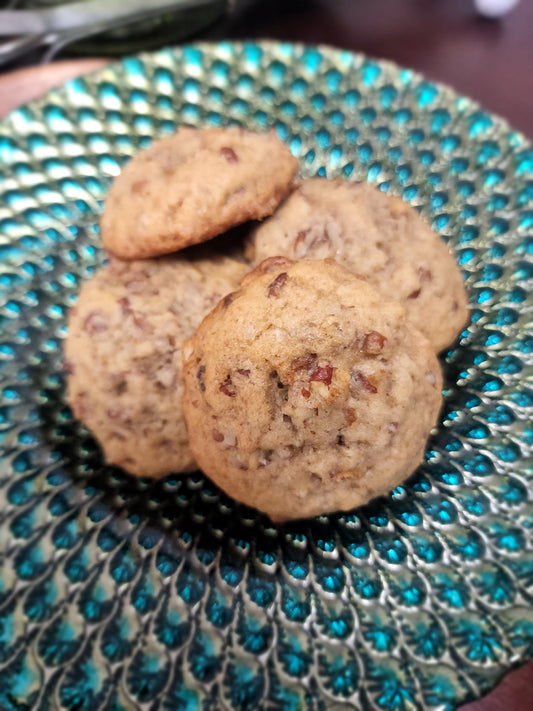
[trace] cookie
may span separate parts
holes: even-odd
[[[413,324],[428,337],[437,352],[453,342],[468,318],[467,297],[461,273],[453,256],[446,245],[415,210],[400,199],[386,194],[367,184],[336,180],[312,179],[304,181],[287,199],[274,215],[256,228],[251,237],[247,253],[255,265],[268,256],[283,255],[293,259],[318,259],[331,257],[357,275],[367,280],[385,295],[403,303]]]
[[[298,170],[298,161],[273,132],[260,134],[236,128],[180,128],[176,133],[153,143],[150,148],[140,152],[128,163],[114,182],[106,201],[101,223],[101,237],[106,250],[122,259],[137,259],[166,254],[207,240],[244,221],[261,219],[270,214],[291,189]]]
[[[205,314],[226,294],[238,285],[246,267],[229,259],[185,260],[177,256],[150,260],[125,262],[114,260],[82,286],[77,303],[70,312],[68,334],[65,345],[65,367],[67,374],[67,397],[75,415],[90,428],[101,446],[107,462],[117,465],[134,475],[154,477],[195,469],[195,463],[189,448],[186,427],[181,411],[182,387],[182,346],[185,339],[191,336]]]
[[[384,298],[377,290],[332,260],[305,260],[293,263],[280,257],[265,262],[243,280],[242,288],[222,300],[206,318],[184,348],[184,412],[191,437],[191,448],[202,470],[232,498],[265,512],[274,521],[284,521],[353,508],[389,491],[409,476],[422,460],[426,441],[440,409],[442,380],[438,361],[430,343],[410,322],[402,305]]]

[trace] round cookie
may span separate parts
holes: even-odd
[[[113,184],[106,201],[101,222],[102,241],[106,250],[123,259],[135,259],[167,254],[187,246],[205,241],[246,220],[261,219],[270,214],[291,189],[298,170],[298,161],[273,132],[260,134],[236,128],[212,128],[196,129],[183,127],[172,135],[156,141],[149,148],[138,153],[124,168]]]
[[[279,257],[264,262],[244,279],[241,289],[222,300],[206,318],[184,348],[184,412],[191,438],[190,446],[202,470],[232,497],[264,512],[274,521],[283,521],[354,508],[393,488],[412,473],[423,457],[426,440],[440,409],[442,380],[438,361],[429,341],[408,321],[404,307],[387,299],[365,282],[332,260],[291,262]]]
[[[411,320],[429,339],[437,352],[453,342],[468,318],[467,297],[461,273],[453,256],[446,245],[413,208],[397,197],[389,196],[368,184],[316,178],[303,181],[280,207],[273,216],[257,227],[252,234],[247,253],[254,265],[273,255],[283,255],[293,259],[320,259],[331,257],[357,275],[367,280],[387,297],[400,301],[405,307]]]
[[[82,286],[77,303],[70,312],[68,333],[65,345],[65,367],[68,379],[67,397],[76,417],[89,427],[99,442],[107,461],[139,476],[161,477],[169,473],[195,469],[195,463],[189,448],[186,428],[181,409],[182,385],[182,348],[184,340],[190,337],[206,313],[226,294],[236,287],[246,270],[244,265],[229,259],[186,260],[175,256],[151,260],[126,262],[114,260]]]

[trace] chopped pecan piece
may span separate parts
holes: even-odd
[[[316,353],[307,353],[295,359],[291,362],[291,370],[295,372],[303,370],[310,371],[315,368],[317,359]]]
[[[133,311],[131,307],[130,301],[128,297],[123,297],[118,300],[118,303],[121,309],[122,314],[125,316],[132,315]]]
[[[372,355],[378,355],[382,350],[387,339],[380,333],[376,331],[371,331],[365,335],[362,346],[362,350],[365,354]]]
[[[198,369],[197,374],[196,376],[199,384],[200,390],[205,393],[206,388],[204,380],[205,369],[206,371],[205,365],[201,365]]]
[[[315,382],[323,382],[327,387],[331,384],[334,367],[329,364],[325,366],[317,366],[310,375],[310,381]]]
[[[238,163],[239,159],[236,153],[232,147],[225,146],[220,149],[221,156],[222,155],[228,163]]]
[[[234,397],[236,395],[236,391],[235,387],[232,382],[231,377],[228,375],[223,383],[221,383],[219,387],[219,391],[226,395],[230,397]]]
[[[428,269],[421,267],[418,270],[419,277],[421,282],[428,282],[432,280],[433,276],[432,272]]]
[[[272,282],[268,285],[267,290],[268,296],[274,298],[279,298],[282,290],[288,278],[288,275],[285,271],[277,275]]]
[[[63,361],[62,368],[63,372],[68,375],[73,375],[75,371],[75,368],[72,362],[66,359]]]
[[[349,425],[353,424],[357,419],[357,417],[356,412],[354,408],[346,408],[344,413],[345,415],[346,423]]]
[[[147,180],[140,180],[134,182],[131,187],[131,194],[143,196],[142,195],[146,194],[147,190],[148,182]]]
[[[98,334],[107,331],[108,327],[107,320],[103,312],[99,311],[93,311],[88,314],[85,320],[84,325],[85,330],[91,335]]]
[[[353,373],[353,377],[357,385],[359,385],[363,389],[368,392],[373,394],[377,393],[377,388],[361,371],[357,371]]]
[[[139,293],[143,291],[144,285],[145,282],[140,278],[134,278],[126,282],[126,288],[132,293]]]
[[[146,330],[148,327],[148,322],[144,315],[142,314],[137,313],[133,312],[133,319],[134,325],[138,328],[142,330]]]
[[[127,381],[123,375],[118,375],[112,379],[111,388],[112,393],[116,396],[123,395],[128,389],[128,385]]]
[[[266,258],[255,267],[252,271],[245,275],[241,282],[242,287],[246,286],[255,279],[266,274],[271,273],[281,268],[288,268],[294,264],[294,261],[282,256],[274,256]]]
[[[305,240],[306,237],[310,230],[308,229],[304,229],[306,230],[301,230],[298,232],[296,237],[294,241],[294,247],[296,251],[297,251],[300,246]]]
[[[323,244],[327,245],[331,245],[332,241],[331,237],[328,231],[327,226],[321,234],[316,235],[316,237],[312,240],[311,247],[317,247]]]
[[[222,303],[223,307],[226,308],[232,303],[235,297],[235,292],[232,292],[228,294],[223,298]]]

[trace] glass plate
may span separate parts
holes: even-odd
[[[329,48],[262,42],[199,44],[134,57],[67,84],[9,115],[0,125],[0,303],[1,441],[0,500],[0,706],[6,709],[301,709],[450,709],[489,690],[508,668],[533,655],[532,353],[531,308],[533,197],[533,150],[525,138],[469,100],[392,64]],[[61,355],[67,315],[82,282],[103,264],[97,225],[103,199],[120,165],[153,139],[182,125],[240,125],[260,131],[273,127],[300,160],[303,174],[367,180],[415,205],[454,248],[471,297],[471,322],[442,360],[446,380],[444,408],[423,465],[403,487],[359,510],[276,527],[258,513],[235,504],[198,474],[159,481],[136,480],[103,463],[95,442],[66,407]]]

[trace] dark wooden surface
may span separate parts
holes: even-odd
[[[456,90],[477,100],[488,109],[505,117],[511,125],[533,139],[533,0],[524,0],[502,21],[490,21],[476,16],[471,0],[261,0],[247,9],[237,23],[218,32],[228,38],[269,38],[327,44],[386,58],[420,71],[430,78],[453,86]],[[0,74],[0,115],[68,78],[101,66],[102,62],[78,60]],[[460,711],[531,711],[533,707],[533,661],[512,672],[485,698],[462,707]]]
[[[328,44],[388,59],[422,72],[429,77],[453,86],[456,90],[481,102],[486,108],[507,118],[513,126],[533,139],[533,0],[521,0],[516,8],[500,21],[487,20],[476,15],[473,0],[268,0],[251,7],[243,16],[239,24],[228,33],[232,38],[260,37]]]

